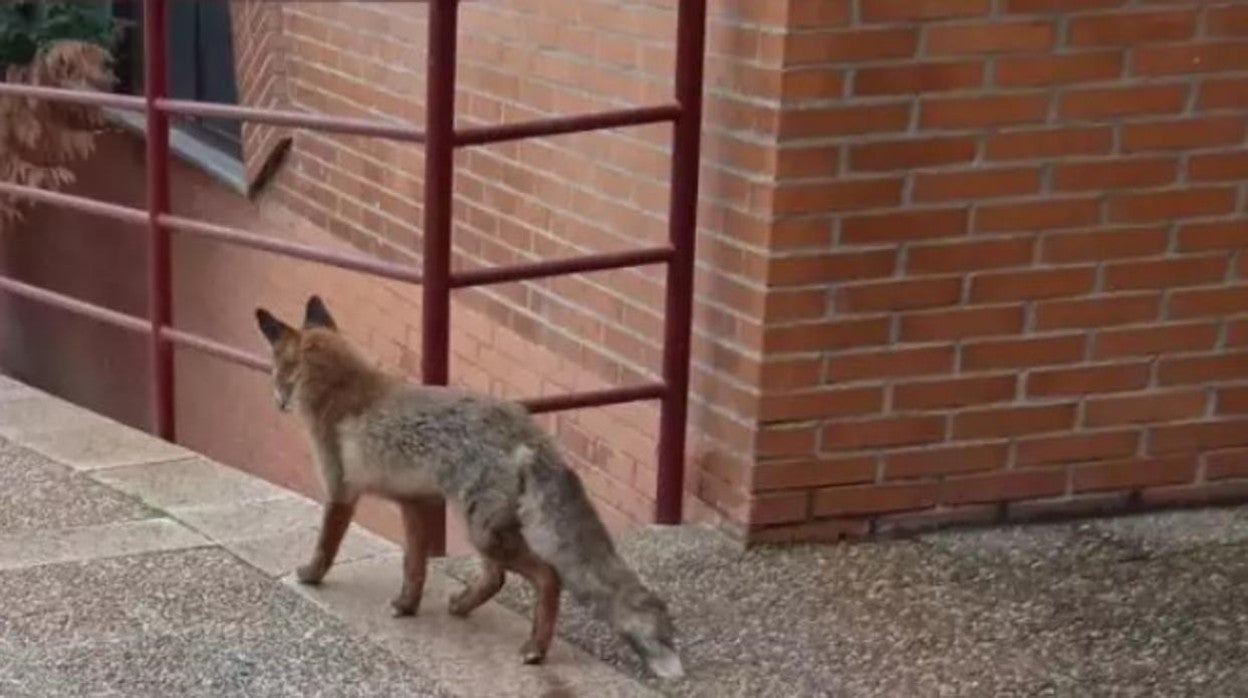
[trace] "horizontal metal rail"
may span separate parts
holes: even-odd
[[[425,135],[423,131],[409,125],[391,121],[332,116],[296,110],[280,110],[181,100],[161,99],[156,102],[157,109],[176,115],[231,119],[247,122],[289,126],[344,134],[373,137],[413,143],[425,143]]]
[[[661,382],[636,386],[630,386],[578,393],[527,399],[518,401],[533,413],[541,413],[632,402],[661,398],[665,396],[667,389]]]
[[[150,334],[150,320],[137,317],[74,298],[70,296],[21,282],[9,277],[0,276],[0,288],[15,295],[73,312],[141,334]]]
[[[165,326],[161,331],[162,338],[176,345],[187,347],[218,358],[262,372],[269,372],[272,367],[271,362],[258,355],[235,348],[206,338]]]
[[[519,123],[461,128],[455,132],[455,146],[473,146],[543,136],[567,134],[587,131],[674,121],[680,115],[681,107],[677,104],[671,103],[662,105],[606,111],[597,113],[545,119]]]
[[[149,320],[77,299],[70,296],[31,285],[8,277],[0,276],[0,289],[22,297],[59,308],[139,334],[146,335],[151,331]],[[660,398],[665,394],[666,387],[661,383],[639,385],[519,400],[530,412],[539,413],[618,404]],[[271,363],[261,356],[191,333],[165,326],[161,331],[161,338],[173,344],[191,349],[261,372],[271,371]]]
[[[136,111],[146,111],[146,100],[141,96],[137,96],[86,90],[80,90],[33,85],[0,81],[0,95],[27,97],[52,101],[122,109]]]
[[[542,278],[565,274],[598,271],[664,263],[672,258],[674,251],[670,246],[664,246],[630,251],[592,255],[508,266],[458,271],[452,274],[451,283],[452,288],[461,288]]]
[[[319,248],[256,234],[241,229],[199,221],[169,214],[160,214],[157,221],[172,230],[193,234],[241,246],[354,271],[359,271],[414,284],[421,283],[421,272],[414,266],[398,264],[360,255],[330,252]],[[103,202],[80,196],[45,190],[31,186],[0,183],[0,194],[46,203],[139,225],[147,224],[150,220],[148,212],[136,208]]]
[[[321,263],[345,269],[364,272],[409,283],[420,284],[422,277],[420,271],[414,266],[399,264],[359,255],[331,252],[313,246],[290,242],[249,232],[245,230],[162,213],[158,220],[171,229],[242,246],[309,261]]]

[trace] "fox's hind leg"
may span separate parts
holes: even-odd
[[[311,562],[296,569],[297,578],[301,583],[311,585],[319,584],[332,565],[344,536],[353,516],[357,500],[353,498],[343,501],[328,501],[324,507],[322,525],[318,541]]]
[[[476,579],[466,588],[451,598],[449,605],[449,613],[458,617],[465,617],[477,608],[491,599],[504,585],[505,569],[503,564],[490,558],[482,556],[482,567]]]
[[[526,550],[524,554],[518,556],[509,563],[508,567],[526,578],[534,588],[536,599],[533,623],[530,638],[521,649],[522,660],[527,664],[541,663],[548,652],[553,637],[560,599],[561,581],[555,569]]]
[[[415,614],[419,608],[423,594],[427,565],[428,541],[423,520],[423,500],[416,499],[399,503],[403,521],[405,537],[404,574],[403,583],[399,595],[391,603],[395,617]]]

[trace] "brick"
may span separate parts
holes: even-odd
[[[825,382],[833,384],[842,382],[941,374],[953,369],[954,347],[939,346],[914,348],[893,348],[844,354],[830,358],[825,373]]]
[[[922,274],[945,273],[1027,265],[1031,259],[1034,242],[1030,237],[992,240],[977,240],[912,246],[907,256],[906,269],[909,274]]]
[[[998,437],[1011,437],[1057,431],[1069,430],[1074,425],[1075,409],[1073,404],[992,408],[962,412],[953,417],[953,434],[956,439],[976,439]]]
[[[1236,219],[1186,224],[1180,227],[1177,238],[1177,247],[1179,252],[1195,252],[1213,250],[1231,250],[1248,246],[1248,220]]]
[[[1236,191],[1232,188],[1207,187],[1125,194],[1111,198],[1109,205],[1110,220],[1126,222],[1142,222],[1172,219],[1193,216],[1228,214],[1236,208]]]
[[[1050,465],[1054,464],[1126,458],[1137,453],[1140,435],[1137,431],[1107,431],[1102,432],[1043,437],[1020,440],[1017,445],[1016,462],[1021,466]]]
[[[933,98],[924,100],[920,107],[920,127],[924,129],[971,129],[1044,122],[1047,113],[1049,100],[1047,94],[1010,94],[949,98]]]
[[[1147,321],[1157,319],[1161,304],[1160,294],[1140,294],[1121,296],[1099,296],[1088,299],[1062,300],[1039,303],[1035,310],[1035,329],[1041,331],[1059,329],[1082,328],[1092,329]]]
[[[1139,356],[1211,349],[1217,339],[1218,327],[1211,323],[1176,323],[1139,328],[1108,330],[1098,333],[1093,344],[1093,357],[1099,359]]]
[[[781,110],[777,130],[780,140],[803,138],[825,138],[872,133],[903,132],[909,128],[911,107],[910,103],[897,103]]]
[[[1049,54],[1003,57],[997,60],[995,71],[995,84],[1002,87],[1033,87],[1110,81],[1119,78],[1124,72],[1124,59],[1121,51],[1098,51],[1056,55]]]
[[[1216,411],[1219,415],[1228,414],[1243,414],[1248,413],[1248,388],[1241,386],[1220,388],[1216,392]]]
[[[1151,256],[1163,253],[1167,248],[1168,236],[1166,227],[1139,227],[1131,228],[1080,231],[1046,235],[1041,244],[1041,259],[1047,263],[1072,263],[1101,261],[1114,259]]]
[[[1220,288],[1178,290],[1171,294],[1168,303],[1168,312],[1170,317],[1175,319],[1194,318],[1229,315],[1242,312],[1248,305],[1248,287],[1237,286]]]
[[[973,337],[1016,334],[1022,330],[1024,315],[1022,305],[964,308],[905,314],[901,317],[900,338],[902,342],[918,342],[962,339]]]
[[[1012,375],[999,376],[984,376],[904,383],[894,385],[892,405],[894,410],[925,410],[968,406],[1010,401],[1014,398],[1016,378]]]
[[[867,537],[871,531],[870,520],[863,519],[836,519],[803,523],[794,525],[778,526],[757,529],[751,528],[749,535],[750,542],[760,544],[785,544],[797,542],[837,542],[845,540],[857,540]]]
[[[905,241],[959,236],[966,233],[969,215],[964,207],[926,210],[907,210],[887,213],[844,217],[841,222],[840,242],[844,244],[860,244],[893,243]]]
[[[1185,85],[1161,85],[1157,86],[1096,88],[1067,91],[1059,98],[1058,109],[1062,119],[1102,119],[1149,114],[1179,113],[1183,108],[1187,99],[1188,89]]]
[[[1225,277],[1229,259],[1224,253],[1202,256],[1179,257],[1167,259],[1113,262],[1107,265],[1104,272],[1104,287],[1111,290],[1150,289],[1198,285],[1219,282]]]
[[[848,31],[822,32],[787,32],[784,37],[785,46],[784,57],[786,65],[812,63],[856,62],[883,59],[896,59],[912,57],[917,49],[918,33],[914,28],[900,27],[883,29],[859,29]]]
[[[1226,345],[1232,347],[1239,347],[1248,346],[1248,320],[1231,320],[1226,322]]]
[[[820,517],[843,516],[858,516],[880,513],[928,508],[935,504],[937,491],[935,485],[925,483],[859,486],[832,488],[816,491],[814,498],[814,515]]]
[[[941,416],[917,416],[913,417],[895,417],[861,421],[829,423],[823,430],[821,444],[824,451],[847,450],[899,446],[940,441],[945,437],[945,418]]]
[[[1145,506],[1212,506],[1220,504],[1241,503],[1248,497],[1248,481],[1224,481],[1210,484],[1188,484],[1173,486],[1150,487],[1140,491],[1140,502]]]
[[[765,328],[763,340],[763,352],[770,353],[835,350],[866,345],[885,344],[889,339],[889,323],[887,318],[836,319],[814,324],[801,324]]]
[[[1168,41],[1175,41],[1192,37],[1196,29],[1197,12],[1192,11],[1176,11],[1117,13],[1073,17],[1069,20],[1068,33],[1068,44],[1077,47],[1100,46],[1137,46],[1141,44]]]
[[[1008,368],[1018,368],[1075,362],[1082,358],[1086,341],[1083,334],[1049,337],[1028,337],[968,342],[962,345],[962,369],[967,370],[978,370]]]
[[[918,63],[858,68],[856,72],[852,89],[853,94],[859,96],[875,96],[947,91],[971,88],[982,85],[984,77],[983,65],[979,62],[948,62],[944,63]]]
[[[1110,127],[1069,127],[1016,130],[989,134],[986,143],[986,155],[989,160],[1011,160],[1101,154],[1109,154],[1113,145],[1113,132]]]
[[[1002,472],[966,477],[949,478],[943,481],[939,498],[942,504],[954,505],[985,502],[1000,502],[1058,495],[1066,491],[1066,473],[1058,470],[1020,470]]]
[[[921,511],[886,514],[873,518],[873,530],[877,538],[897,537],[895,538],[909,537],[919,533],[937,530],[949,527],[993,523],[999,519],[999,510],[997,506],[988,504],[961,506],[947,506]]]
[[[1248,177],[1248,152],[1242,151],[1232,151],[1207,154],[1195,154],[1190,157],[1188,164],[1188,175],[1191,180],[1200,182],[1219,181],[1238,181]]]
[[[798,492],[755,497],[750,500],[748,518],[751,523],[761,525],[805,520],[809,517],[810,495],[805,492]]]
[[[996,21],[989,23],[960,23],[931,25],[927,30],[925,48],[927,55],[945,55],[1022,52],[1046,50],[1052,46],[1054,37],[1053,22],[1046,20],[1018,20],[1014,21]]]
[[[971,300],[977,303],[1043,299],[1079,295],[1091,292],[1096,272],[1088,266],[1025,271],[984,273],[973,278],[971,288]]]
[[[792,286],[833,283],[891,276],[896,266],[897,250],[886,249],[860,252],[837,252],[813,255],[774,257],[769,260],[766,278],[769,286]]]
[[[1128,0],[1005,0],[1005,10],[1009,13],[1059,13],[1121,7],[1128,4]]]
[[[1177,150],[1237,144],[1244,140],[1246,121],[1243,116],[1229,116],[1160,121],[1124,124],[1121,133],[1121,149],[1127,153],[1155,150]]]
[[[773,197],[773,211],[777,214],[824,213],[831,211],[840,211],[891,206],[900,202],[902,181],[895,179],[873,179],[869,180],[842,180],[827,182],[793,184],[777,187]]]
[[[1164,185],[1175,182],[1179,169],[1178,158],[1161,158],[1114,159],[1089,161],[1074,161],[1058,164],[1053,171],[1052,180],[1054,189],[1058,191],[1082,191],[1136,188]]]
[[[903,170],[968,162],[975,158],[977,144],[975,138],[965,137],[948,138],[929,138],[886,141],[864,144],[850,148],[849,169],[857,171],[880,171]]]
[[[1091,465],[1076,467],[1072,473],[1072,489],[1077,492],[1098,491],[1128,488],[1135,488],[1189,482],[1194,479],[1196,470],[1196,461],[1188,456],[1176,458],[1136,459],[1121,462]]]
[[[853,457],[838,459],[810,460],[782,463],[762,463],[751,470],[753,491],[763,491],[785,489],[802,489],[868,482],[875,480],[877,466],[875,457]]]
[[[1248,449],[1237,449],[1207,454],[1205,458],[1205,478],[1213,481],[1231,478],[1243,478],[1248,477]]]
[[[900,480],[995,470],[1005,467],[1008,457],[1009,449],[1007,443],[991,443],[985,444],[933,447],[887,454],[884,463],[884,472],[886,480]]]
[[[788,7],[788,14],[786,18],[788,26],[801,29],[845,25],[850,22],[852,15],[850,0],[822,0],[818,2],[791,3]]]
[[[908,279],[848,285],[841,287],[837,295],[837,308],[843,312],[867,312],[890,311],[946,306],[957,302],[961,293],[961,278],[933,278],[929,279]]]
[[[769,354],[760,369],[757,380],[764,394],[772,392],[780,392],[807,387],[816,384],[821,380],[822,370],[822,360],[805,358],[795,359],[774,359],[774,352],[764,349]]]
[[[990,0],[861,0],[860,7],[861,20],[868,23],[889,22],[899,22],[979,16],[986,15],[992,6]]]
[[[1147,363],[1130,363],[1125,364],[1087,365],[1069,368],[1034,370],[1029,372],[1026,385],[1027,394],[1032,397],[1076,396],[1086,394],[1118,392],[1145,388],[1149,379],[1149,367]]]
[[[1186,44],[1137,48],[1133,71],[1139,76],[1164,76],[1197,73],[1229,72],[1248,68],[1248,42]]]
[[[820,100],[832,95],[839,95],[843,92],[844,74],[839,70],[822,67],[803,69],[789,69],[780,74],[780,92],[787,103],[793,103],[805,100]]]
[[[1090,427],[1101,427],[1127,424],[1177,421],[1199,417],[1204,414],[1207,398],[1205,390],[1160,391],[1141,394],[1088,399],[1085,404],[1084,425]]]
[[[1037,192],[1040,184],[1039,168],[1004,168],[944,173],[919,173],[915,175],[911,196],[919,202],[931,202],[964,199],[976,199],[1023,195]]]
[[[1223,109],[1231,109],[1248,107],[1248,78],[1234,77],[1230,78],[1210,77],[1201,83],[1199,96],[1197,104],[1200,110]]]
[[[1158,384],[1165,385],[1200,384],[1223,380],[1235,380],[1248,374],[1248,352],[1231,352],[1206,355],[1195,355],[1163,358],[1158,368]]]
[[[760,430],[756,437],[755,450],[755,455],[760,458],[771,457],[812,457],[815,451],[817,432],[812,426],[794,428],[768,428]]]
[[[1248,7],[1240,6],[1212,7],[1207,10],[1206,25],[1208,33],[1214,36],[1248,36]]]
[[[1028,232],[1078,227],[1096,223],[1100,218],[1101,206],[1100,197],[1078,198],[1049,196],[1042,199],[1023,203],[982,204],[977,207],[974,223],[975,233]]]
[[[1011,502],[1006,507],[1005,517],[1008,521],[1026,523],[1063,520],[1077,517],[1081,518],[1110,515],[1129,510],[1131,506],[1129,493],[1123,492],[1114,493],[1080,494],[1076,496],[1069,496]]]
[[[861,415],[881,412],[883,405],[883,389],[878,387],[865,387],[842,389],[824,389],[813,392],[768,395],[760,401],[758,418],[762,423],[806,420],[823,417]]]

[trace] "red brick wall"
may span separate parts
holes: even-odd
[[[1248,3],[1204,0],[826,0],[791,3],[783,65],[793,87],[786,89],[777,145],[798,171],[778,176],[768,286],[796,300],[766,317],[762,422],[752,486],[760,501],[753,524],[775,526],[758,537],[853,535],[910,526],[1237,497],[1248,495],[1248,425],[1237,382],[1248,377],[1241,313],[1248,307],[1242,249],[1248,240],[1243,179],[1248,173]]]

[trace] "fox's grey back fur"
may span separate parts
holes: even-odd
[[[680,662],[673,648],[673,628],[666,606],[622,560],[575,472],[568,468],[550,438],[520,405],[448,388],[412,386],[389,393],[357,417],[344,421],[339,439],[360,449],[361,461],[379,469],[387,490],[409,481],[418,489],[425,475],[431,476],[438,490],[462,512],[475,545],[484,548],[519,534],[532,551],[556,569],[569,592],[622,635],[660,676],[680,675]]]

